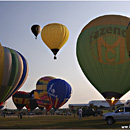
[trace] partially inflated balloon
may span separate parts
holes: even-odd
[[[34,97],[35,95],[36,97],[34,98],[37,98],[37,102],[40,102],[37,104],[40,104],[42,106],[46,107],[46,108],[48,112],[51,108],[51,104],[49,98],[47,94],[47,86],[50,81],[56,78],[53,77],[51,76],[46,76],[41,78],[37,81],[36,85],[36,89]]]
[[[52,23],[50,24],[49,24],[43,27],[42,31],[41,32],[41,37],[43,41],[53,53],[54,55],[54,59],[56,59],[56,55],[57,53],[67,41],[69,37],[69,31],[66,26],[63,25],[58,23]]]
[[[48,96],[44,91],[45,90],[35,90],[34,95],[36,101],[38,105],[38,107],[40,107],[44,108],[45,107],[48,112],[52,107]]]
[[[56,110],[57,109],[63,105],[68,101],[71,96],[71,90],[72,90],[70,85],[65,80],[59,79],[54,79],[52,80],[48,83],[47,90],[48,95],[51,102],[52,107]]]
[[[12,99],[14,103],[18,110],[21,110],[25,105],[26,107],[26,105],[29,101],[29,93],[23,91],[19,91],[15,93],[12,97]]]
[[[35,98],[34,99],[34,94],[35,90],[32,90],[29,94],[29,99],[26,105],[26,107],[28,110],[29,112],[30,110],[33,111],[38,105]]]
[[[18,52],[12,49],[11,49],[4,47],[1,46],[0,49],[0,80],[0,103],[4,102],[9,98],[22,86],[26,79],[28,74],[28,66],[27,62],[23,56]]]
[[[45,107],[40,97],[40,93],[39,92],[44,90],[35,90],[34,93],[34,97],[38,105],[38,107],[44,108]]]
[[[35,39],[37,39],[38,34],[41,32],[41,28],[40,25],[33,25],[31,28],[32,33],[35,35]]]
[[[97,18],[93,20],[84,27],[79,36],[77,43],[77,58],[81,68],[85,75],[94,86],[107,100],[110,105],[114,105],[125,93],[129,91],[130,87],[130,60],[127,52],[126,39],[126,29],[128,25],[129,21],[129,18],[124,16],[116,15],[105,15],[107,16],[102,16]],[[115,100],[112,99],[117,99]]]

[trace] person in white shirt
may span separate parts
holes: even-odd
[[[82,120],[82,110],[81,106],[78,110],[79,116],[79,120]]]

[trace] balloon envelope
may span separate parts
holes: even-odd
[[[47,86],[50,81],[56,78],[53,77],[51,76],[46,76],[41,78],[37,81],[36,86],[36,90],[34,94],[34,96],[37,96],[35,97],[37,102],[40,106],[44,106],[48,112],[51,108],[51,104],[47,93]]]
[[[26,80],[28,75],[28,64],[25,58],[18,52],[18,53],[21,57],[23,62],[23,69],[22,76],[16,88],[7,96],[6,101],[11,95],[15,94],[15,91],[16,93],[18,89],[19,90],[22,86]]]
[[[43,76],[45,77],[41,77],[37,82],[36,85],[36,89],[39,90],[45,90],[43,91],[47,92],[47,86],[49,82],[53,79],[55,79],[55,77],[49,76]]]
[[[42,90],[35,90],[34,93],[34,97],[38,105],[38,107],[40,107],[44,108],[45,107],[40,97],[40,93],[39,95],[40,91],[44,91]]]
[[[35,35],[35,39],[37,39],[38,34],[41,32],[41,28],[40,25],[33,25],[31,28],[32,33]]]
[[[21,88],[27,77],[28,73],[28,65],[26,59],[18,52],[12,49],[4,47],[1,46],[0,49],[1,49],[0,54],[0,96],[1,94],[0,99],[0,103],[4,102],[9,98],[17,91]]]
[[[38,105],[35,98],[34,99],[34,94],[35,90],[32,90],[29,94],[29,99],[26,105],[26,107],[28,110],[29,111],[33,111]]]
[[[26,107],[26,105],[29,101],[29,93],[23,91],[19,91],[15,93],[12,97],[12,99],[14,103],[18,110],[21,110],[25,105]]]
[[[126,39],[127,51],[130,58],[130,20],[126,30]]]
[[[0,105],[0,109],[3,109],[4,107],[7,103],[7,101],[6,101]]]
[[[44,108],[45,107],[48,112],[52,107],[48,96],[47,93],[44,92],[44,90],[35,90],[34,95],[36,101],[38,105],[38,107],[40,107]]]
[[[125,93],[129,91],[130,87],[130,81],[129,83],[130,75],[130,60],[127,52],[126,39],[126,29],[128,25],[129,21],[129,18],[124,16],[116,15],[106,15],[97,18],[88,23],[82,30],[78,38],[77,45],[77,58],[80,66],[85,75],[97,90],[102,94],[104,98],[106,98],[110,105],[112,105],[116,103]],[[113,96],[116,100],[112,102]]]
[[[55,79],[51,80],[48,84],[47,88],[47,92],[51,102],[52,107],[56,110],[57,109],[63,105],[68,101],[71,96],[71,90],[72,90],[70,85],[65,80],[59,79]]]
[[[58,52],[67,41],[69,37],[69,31],[66,26],[63,25],[58,23],[52,23],[50,24],[49,24],[43,27],[42,31],[41,32],[41,37],[43,41],[53,53],[55,55],[54,59],[56,59],[56,55]]]

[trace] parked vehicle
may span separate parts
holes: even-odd
[[[59,110],[55,111],[55,114],[58,115],[64,115],[63,111],[57,111]]]
[[[82,115],[83,117],[88,116],[97,116],[102,114],[102,111],[96,111],[92,108],[88,108],[88,109],[83,110]]]
[[[32,112],[28,112],[28,115],[34,115],[36,114]]]
[[[125,107],[120,107],[117,109],[115,111],[103,114],[103,119],[106,120],[107,124],[111,125],[117,121],[130,121],[130,108],[128,105],[127,107],[123,106]]]

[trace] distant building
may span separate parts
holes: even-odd
[[[106,107],[110,107],[110,106],[106,100],[93,100],[89,102],[89,105],[92,104],[95,106],[99,106],[98,107],[102,106]]]
[[[69,108],[70,110],[77,110],[79,107],[83,108],[83,107],[89,107],[92,103],[94,106],[98,106],[99,108],[101,106],[109,108],[110,106],[106,100],[93,100],[89,102],[88,104],[69,104]],[[116,103],[116,106],[126,105],[125,104],[130,106],[130,100],[127,101],[128,103],[126,104],[126,100],[120,100]],[[129,101],[129,102],[128,101]]]
[[[99,107],[102,106],[106,107],[110,107],[110,106],[106,100],[93,100],[89,102],[89,105],[92,104]],[[124,105],[126,101],[124,100],[120,100],[115,104],[118,105]]]
[[[90,106],[88,105],[90,104],[69,104],[69,109],[72,110],[76,110],[81,107],[81,108],[86,107]]]
[[[127,100],[125,104],[123,105],[127,106],[130,106],[130,100]]]

